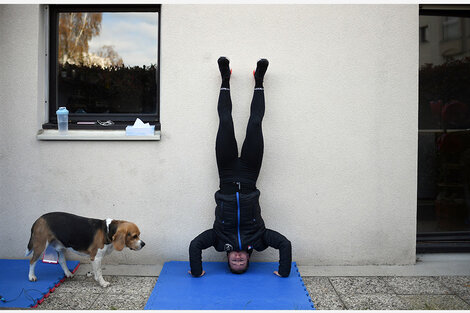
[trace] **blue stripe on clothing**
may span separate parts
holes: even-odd
[[[241,251],[242,247],[240,232],[240,209],[239,196],[239,192],[236,193],[237,201],[237,205],[238,211],[237,209],[238,221],[237,227],[238,233],[238,238],[239,248]]]

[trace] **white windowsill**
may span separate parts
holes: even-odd
[[[58,130],[52,129],[40,129],[35,137],[39,140],[71,141],[88,141],[92,140],[101,141],[156,141],[160,140],[161,136],[161,131],[155,131],[153,136],[126,136],[126,130],[69,130],[66,135],[59,134]]]

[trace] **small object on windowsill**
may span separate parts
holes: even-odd
[[[154,134],[155,129],[155,125],[149,125],[149,123],[145,123],[145,125],[138,117],[133,125],[130,125],[126,127],[126,136],[153,136]]]
[[[93,121],[80,121],[76,123],[78,124],[76,125],[94,125],[97,123]]]
[[[114,125],[114,122],[110,120],[105,121],[97,120],[97,122],[99,125],[107,127],[108,126]]]
[[[67,135],[68,131],[68,117],[69,111],[65,108],[67,107],[58,107],[60,108],[56,111],[58,124],[58,130],[59,134],[63,135]]]

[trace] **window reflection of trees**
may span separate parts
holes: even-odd
[[[68,63],[86,66],[97,66],[106,67],[123,65],[123,60],[111,45],[104,45],[97,51],[93,53],[89,53],[89,41],[95,36],[99,36],[101,29],[102,13],[94,13],[80,12],[78,13],[61,13],[59,17],[59,43],[58,60],[61,65]]]
[[[78,13],[59,13],[58,38],[58,90],[59,104],[68,108],[71,113],[79,114],[94,113],[155,113],[156,93],[156,65],[126,67],[121,57],[112,45],[104,45],[96,51],[89,52],[89,43],[92,38],[100,35],[102,25],[103,13],[78,12]]]

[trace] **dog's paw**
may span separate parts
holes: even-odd
[[[38,281],[37,280],[37,277],[34,275],[29,275],[29,281],[34,282]]]
[[[110,283],[106,281],[102,280],[100,283],[100,285],[104,288],[105,288],[111,285],[110,284]]]
[[[66,273],[65,272],[65,276],[68,278],[73,278],[74,276],[74,274],[70,272]]]

